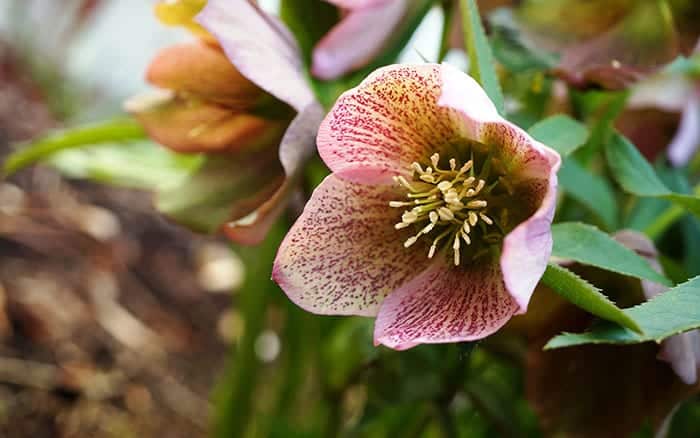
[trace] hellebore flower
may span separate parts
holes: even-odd
[[[409,0],[326,0],[342,10],[343,17],[340,22],[323,37],[313,50],[311,71],[314,76],[325,80],[334,79],[365,65],[379,53],[404,15],[408,6]]]
[[[447,64],[392,65],[373,72],[358,87],[343,94],[322,123],[317,138],[319,153],[332,172],[316,189],[304,211],[281,244],[273,269],[273,278],[296,304],[313,313],[376,316],[375,343],[402,350],[423,343],[459,342],[482,338],[498,330],[516,313],[524,313],[534,288],[545,269],[552,245],[550,226],[554,213],[559,155],[501,117],[481,87],[470,77]]]
[[[195,30],[205,38],[164,49],[152,62],[147,75],[148,81],[164,90],[156,99],[138,99],[128,106],[153,139],[178,153],[206,153],[206,163],[180,187],[159,198],[159,207],[176,220],[199,230],[208,231],[219,228],[225,221],[224,230],[233,241],[251,244],[260,242],[278,215],[284,208],[297,180],[304,160],[313,152],[315,132],[323,113],[305,79],[299,50],[290,34],[279,21],[260,10],[251,0],[181,0],[159,4],[158,14],[172,24],[177,23]],[[204,7],[195,19],[201,26],[195,25],[191,17]]]

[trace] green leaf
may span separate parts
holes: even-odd
[[[601,318],[614,322],[635,331],[641,332],[640,326],[636,320],[632,318],[619,308],[595,287],[572,272],[558,265],[549,264],[541,280],[546,285],[566,299],[586,311]]]
[[[503,115],[504,109],[504,100],[502,92],[495,69],[494,58],[483,28],[480,15],[475,0],[460,0],[460,7],[462,20],[462,24],[465,46],[469,55],[469,74],[482,85],[484,89],[493,102],[499,112]]]
[[[60,151],[103,143],[136,140],[145,138],[145,132],[138,123],[130,119],[119,119],[86,126],[82,126],[54,133],[27,145],[10,155],[5,162],[3,168],[4,175],[10,175],[25,167],[48,158]]]
[[[622,274],[671,286],[672,284],[668,279],[654,270],[648,262],[634,251],[617,242],[607,234],[588,224],[569,222],[552,225],[552,230],[554,241],[552,255],[559,258],[573,260],[580,263],[597,267]]]
[[[588,344],[627,344],[653,341],[658,343],[671,336],[693,329],[700,328],[700,277],[696,277],[655,297],[651,300],[634,307],[624,310],[625,315],[639,323],[643,334],[636,333],[628,329],[615,325],[603,322],[594,326],[590,331],[578,334],[564,333],[555,337],[548,342],[544,349],[549,349]]]
[[[307,66],[311,61],[311,57],[312,49],[316,44],[331,28],[337,21],[339,17],[339,13],[337,9],[327,2],[319,0],[282,0],[280,3],[280,17],[295,36]]]
[[[177,222],[196,231],[208,233],[213,232],[224,222],[240,218],[248,214],[252,208],[267,200],[278,188],[283,171],[276,157],[276,149],[268,152],[267,159],[264,155],[265,151],[246,155],[238,154],[234,156],[207,156],[200,167],[179,184],[160,191],[156,199],[157,209]]]
[[[612,171],[613,176],[626,192],[639,196],[662,198],[681,206],[700,218],[700,197],[672,192],[659,178],[651,166],[638,151],[635,146],[620,134],[614,134],[611,139],[606,145],[605,149],[608,165]]]
[[[549,117],[541,121],[530,127],[528,131],[532,137],[549,147],[555,149],[562,157],[566,157],[586,142],[589,136],[588,130],[586,126],[566,115],[561,114]]]
[[[572,198],[581,203],[600,219],[605,227],[610,230],[616,229],[619,215],[618,210],[618,206],[612,188],[606,179],[590,172],[584,168],[575,160],[570,158],[564,161],[562,166],[558,173],[558,179],[560,187]]]
[[[87,148],[66,150],[56,154],[49,159],[49,163],[63,174],[72,178],[87,179],[114,186],[148,190],[161,190],[178,184],[200,165],[203,156],[195,154],[178,154],[151,142],[142,140],[126,143],[106,143]]]

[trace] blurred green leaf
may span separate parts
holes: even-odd
[[[194,154],[178,154],[149,141],[135,141],[121,144],[105,143],[86,148],[65,150],[57,153],[48,159],[49,163],[65,175],[73,178],[88,179],[113,186],[150,190],[162,190],[178,184],[201,164],[202,156]]]
[[[480,83],[500,113],[504,114],[504,99],[495,68],[494,58],[484,30],[478,8],[475,0],[460,0],[460,7],[462,22],[462,28],[464,37],[464,41],[469,57],[469,74]]]
[[[570,154],[585,143],[589,136],[589,132],[586,126],[566,115],[562,114],[549,117],[537,123],[529,128],[528,132],[537,140],[549,147],[553,148],[564,157]]]
[[[557,265],[549,264],[541,280],[546,285],[566,299],[575,305],[592,314],[604,319],[609,320],[635,331],[641,332],[639,324],[611,301],[594,286],[567,269]]]
[[[609,230],[616,230],[618,219],[618,206],[612,188],[606,179],[590,172],[583,167],[574,159],[571,158],[564,161],[561,168],[558,173],[558,179],[560,187],[572,198],[581,203],[600,219],[605,227]]]
[[[73,148],[84,147],[107,142],[111,143],[144,139],[146,135],[140,124],[130,119],[118,119],[97,124],[77,127],[50,134],[36,141],[29,143],[9,156],[3,166],[4,175],[9,175],[25,167],[48,158],[57,152]]]
[[[700,328],[700,277],[696,277],[657,296],[651,300],[634,307],[623,310],[626,316],[639,323],[643,334],[613,324],[602,322],[593,327],[590,331],[578,334],[570,333],[564,333],[553,338],[546,344],[545,349],[549,349],[588,344],[628,344],[654,341],[659,342],[671,336],[693,329]]]
[[[651,166],[631,143],[621,135],[615,133],[605,147],[605,151],[608,164],[612,171],[613,176],[624,190],[637,196],[654,197],[665,199],[683,207],[700,218],[700,197],[672,192],[659,178]]]
[[[285,23],[295,36],[303,55],[305,62],[310,65],[312,51],[317,42],[325,35],[338,20],[339,16],[339,10],[327,2],[319,0],[281,0],[280,5],[280,17]]]
[[[552,255],[559,258],[573,260],[580,263],[597,267],[614,272],[671,286],[672,284],[667,278],[655,271],[645,259],[621,244],[605,233],[590,225],[582,223],[569,222],[554,224],[552,228],[554,243]]]
[[[280,185],[283,172],[277,158],[272,156],[269,161],[256,154],[227,156],[215,155],[205,157],[200,167],[177,185],[160,191],[157,195],[156,206],[159,211],[181,224],[199,232],[213,232],[224,222],[243,217],[271,196]]]

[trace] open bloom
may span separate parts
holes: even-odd
[[[160,3],[157,13],[169,23],[178,23],[196,31],[200,39],[164,49],[152,62],[147,75],[149,81],[163,90],[155,99],[138,99],[129,106],[153,139],[177,152],[186,153],[207,153],[207,159],[197,173],[159,202],[161,208],[177,220],[197,229],[209,231],[223,226],[232,241],[250,244],[260,242],[282,209],[294,186],[305,158],[312,153],[316,129],[322,117],[322,111],[305,79],[298,47],[289,33],[279,21],[260,10],[251,0],[180,0]],[[203,7],[201,11],[193,23],[192,16]]]
[[[339,23],[325,35],[313,50],[312,61],[312,74],[321,79],[333,79],[365,65],[379,53],[404,15],[411,0],[327,0],[341,9],[343,16]]]
[[[375,343],[402,350],[420,344],[464,341],[482,338],[498,330],[512,315],[525,311],[533,290],[547,265],[552,243],[550,227],[555,208],[556,172],[561,161],[557,153],[532,139],[528,134],[502,118],[482,89],[472,78],[448,65],[424,64],[416,65],[393,65],[375,71],[356,88],[343,93],[320,127],[317,140],[320,155],[333,172],[319,186],[280,247],[272,276],[294,302],[313,313],[376,316]]]

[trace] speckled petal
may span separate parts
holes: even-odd
[[[300,111],[316,99],[307,83],[303,71],[301,55],[294,39],[285,27],[276,18],[265,13],[250,0],[209,0],[206,7],[197,17],[197,21],[216,37],[227,55],[238,71],[260,87],[287,104]]]
[[[314,142],[316,131],[324,113],[321,106],[315,103],[310,105],[293,120],[287,130],[280,144],[279,153],[279,158],[286,175],[284,182],[277,190],[273,196],[248,215],[235,221],[229,222],[224,226],[224,231],[231,240],[239,244],[254,245],[262,242],[275,221],[287,206],[287,200],[293,194],[302,173],[302,165],[313,152],[315,147]]]
[[[397,173],[409,174],[408,168],[413,161],[425,161],[433,153],[452,141],[461,138],[463,129],[460,117],[455,111],[436,105],[441,92],[441,71],[443,66],[428,63],[412,65],[393,65],[378,69],[366,78],[359,86],[344,93],[338,100],[319,128],[317,140],[319,152],[325,162],[336,175],[355,182],[374,183],[386,181]]]
[[[352,10],[327,34],[322,39],[313,50],[312,74],[320,79],[329,80],[337,78],[349,72],[364,66],[371,60],[378,55],[404,14],[408,3],[403,0],[391,0],[382,2],[350,2],[354,3],[371,3],[367,6]]]
[[[393,185],[366,185],[349,182],[331,174],[317,187],[302,214],[289,232],[281,245],[273,266],[273,278],[296,304],[312,313],[375,316],[382,301],[387,294],[406,282],[428,265],[427,248],[421,241],[406,251],[402,244],[406,238],[405,233],[395,230],[393,225],[400,221],[401,212],[388,206],[389,202],[401,195]]]
[[[439,343],[460,342],[481,339],[493,333],[503,326],[518,311],[518,305],[506,289],[496,260],[467,267],[455,267],[443,262],[437,262],[408,283],[392,293],[384,300],[375,323],[375,344],[381,344],[400,351],[424,343]]]
[[[216,46],[197,41],[198,42],[180,44],[163,49],[156,55],[147,72],[147,80],[158,87],[197,96],[209,101],[224,104],[230,108],[242,110],[253,106],[258,98],[263,94],[262,90],[239,73],[226,57],[222,50]]]

